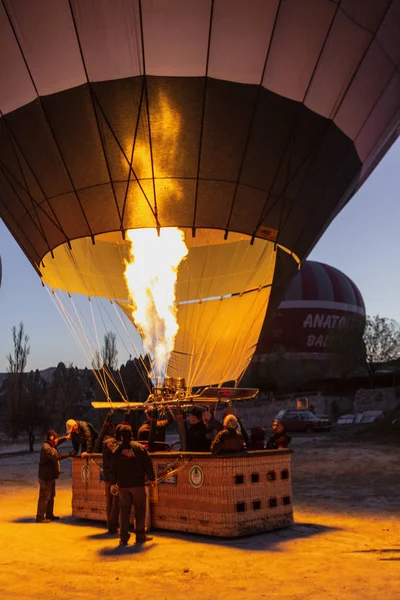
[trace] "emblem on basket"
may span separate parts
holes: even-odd
[[[81,477],[83,482],[86,483],[90,480],[91,474],[91,470],[89,466],[87,464],[83,466],[81,470]]]
[[[200,466],[195,465],[193,466],[192,466],[189,472],[189,481],[191,485],[195,488],[200,488],[204,481],[204,473]]]

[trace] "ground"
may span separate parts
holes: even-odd
[[[56,512],[65,518],[47,525],[34,523],[37,497],[36,477],[38,454],[0,455],[0,505],[1,525],[0,564],[0,591],[2,599],[70,598],[74,600],[107,597],[147,600],[222,600],[236,598],[255,600],[266,598],[277,600],[399,600],[400,593],[400,448],[394,444],[365,443],[361,440],[350,442],[329,434],[298,436],[293,441],[293,495],[296,521],[292,527],[275,532],[231,541],[167,532],[153,532],[154,540],[139,550],[135,545],[120,549],[116,538],[104,533],[104,524],[71,519],[70,465],[68,459],[63,462],[56,500]]]

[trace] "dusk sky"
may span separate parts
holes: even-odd
[[[345,272],[358,286],[364,298],[367,313],[371,315],[379,314],[400,321],[400,307],[399,302],[400,290],[399,275],[400,269],[397,260],[400,255],[400,142],[398,141],[387,154],[365,184],[329,227],[309,257],[314,260],[324,262]],[[12,327],[22,321],[30,338],[31,351],[27,366],[28,370],[56,366],[59,361],[70,362],[80,367],[90,366],[63,322],[47,292],[42,286],[39,278],[1,220],[0,222],[0,252],[3,268],[3,278],[0,291],[0,372],[6,371],[6,356],[12,349]],[[128,358],[129,344],[125,349],[119,337],[118,345],[120,364]],[[87,300],[82,298],[84,310],[87,310]],[[118,322],[115,312],[111,311],[112,318]],[[104,329],[98,333],[102,337]]]

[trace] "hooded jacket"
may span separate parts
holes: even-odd
[[[211,450],[212,454],[222,453],[235,452],[243,451],[245,448],[245,444],[243,435],[236,428],[232,428],[226,427],[218,433],[211,446]]]
[[[151,482],[155,480],[155,475],[151,459],[146,449],[140,444],[131,440],[129,443],[121,442],[116,445],[113,450],[109,470],[109,480],[111,485],[119,484],[117,485],[122,488],[137,487],[143,487],[145,483],[145,474]]]
[[[48,439],[43,443],[40,454],[38,474],[38,478],[45,481],[49,481],[57,479],[59,477],[60,469],[60,460],[72,456],[73,452],[59,453],[57,446],[66,441],[66,437],[60,437],[57,441],[57,445],[54,447]]]

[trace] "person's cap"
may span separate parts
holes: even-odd
[[[47,433],[47,439],[50,440],[57,439],[58,437],[58,435],[56,431],[54,430],[49,430]]]
[[[198,419],[202,419],[203,413],[201,409],[196,407],[194,407],[189,410],[189,414],[190,414],[198,418]]]
[[[66,423],[66,428],[67,434],[71,433],[72,429],[77,425],[76,421],[72,419],[68,419]]]

